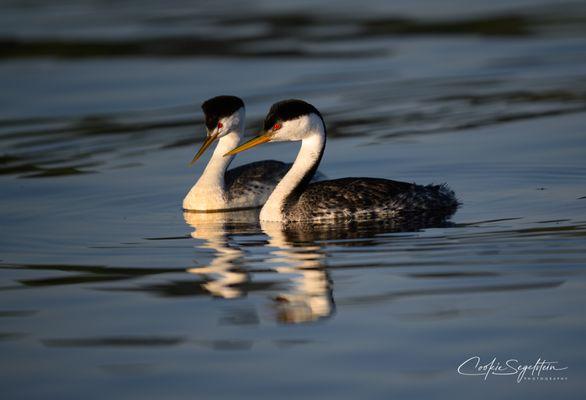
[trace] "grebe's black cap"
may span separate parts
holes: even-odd
[[[323,123],[323,118],[320,112],[312,105],[302,100],[294,99],[290,99],[288,100],[284,100],[273,104],[266,117],[264,123],[264,130],[268,131],[277,123],[291,120],[313,113],[319,116]]]
[[[222,95],[206,100],[201,107],[205,115],[205,124],[209,131],[213,130],[217,125],[220,119],[231,115],[239,109],[244,107],[244,101],[238,97],[234,96]]]

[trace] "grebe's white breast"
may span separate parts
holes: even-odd
[[[191,162],[195,162],[211,144],[217,141],[217,145],[206,167],[198,180],[183,200],[183,209],[193,211],[220,211],[261,207],[267,200],[274,189],[290,168],[291,164],[273,160],[267,160],[250,163],[228,170],[234,156],[223,156],[239,145],[244,130],[245,110],[243,101],[236,96],[218,96],[204,102],[202,106],[205,116],[207,136],[201,148]]]
[[[244,129],[245,115],[244,103],[240,98],[233,96],[219,96],[208,100],[201,105],[204,112],[207,136],[201,148],[192,162],[196,161],[215,140],[217,145],[203,173],[187,194],[183,201],[183,209],[193,211],[215,211],[246,208],[255,208],[263,205],[276,185],[288,170],[289,165],[278,161],[266,161],[244,165],[228,171],[227,170],[234,157],[224,157],[224,154],[238,146]]]

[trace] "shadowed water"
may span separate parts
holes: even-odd
[[[581,398],[584,371],[586,224],[586,9],[582,2],[526,1],[419,1],[311,2],[148,2],[62,1],[0,2],[0,307],[1,385],[6,398],[282,398],[457,398],[466,395],[482,398]],[[180,202],[207,162],[206,156],[192,168],[187,167],[205,134],[199,103],[217,94],[235,94],[247,101],[247,136],[256,132],[271,103],[294,96],[314,103],[324,115],[330,139],[320,169],[328,178],[371,176],[423,183],[448,183],[463,204],[450,220],[414,219],[340,224],[296,224],[285,227],[258,221],[258,210],[218,214],[183,213]],[[483,361],[517,359],[530,364],[539,358],[557,361],[569,369],[546,375],[568,378],[560,381],[517,381],[510,376],[462,376],[456,370],[463,361],[478,354]],[[270,144],[238,156],[233,165],[269,158],[292,161],[298,144]]]

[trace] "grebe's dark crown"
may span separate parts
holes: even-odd
[[[290,99],[288,100],[284,100],[273,104],[266,117],[264,123],[265,132],[269,130],[277,123],[296,119],[302,116],[311,114],[313,113],[319,116],[323,123],[323,118],[320,112],[312,105],[302,100],[294,99]]]
[[[239,109],[244,107],[244,103],[243,100],[236,96],[222,95],[206,100],[201,107],[205,115],[205,123],[207,128],[211,131],[216,127],[220,119],[231,115]]]

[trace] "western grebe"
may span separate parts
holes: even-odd
[[[239,143],[244,130],[245,110],[244,102],[240,98],[233,96],[218,96],[205,101],[202,105],[207,133],[207,137],[190,164],[194,164],[214,141],[218,139],[218,144],[202,175],[188,193],[183,201],[183,209],[193,211],[217,211],[233,209],[254,208],[262,206],[266,201],[272,191],[292,165],[273,160],[266,160],[251,163],[226,171],[234,157],[222,157],[225,153],[235,148]]]
[[[406,214],[450,216],[459,205],[454,193],[445,185],[422,185],[375,178],[345,178],[309,183],[320,162],[326,145],[326,128],[322,115],[314,106],[301,100],[286,100],[274,104],[265,118],[263,131],[259,136],[228,152],[227,155],[233,155],[268,141],[302,141],[301,148],[291,168],[274,190],[260,212],[260,220],[269,221],[291,222],[296,221],[340,220],[370,218],[395,218]]]

